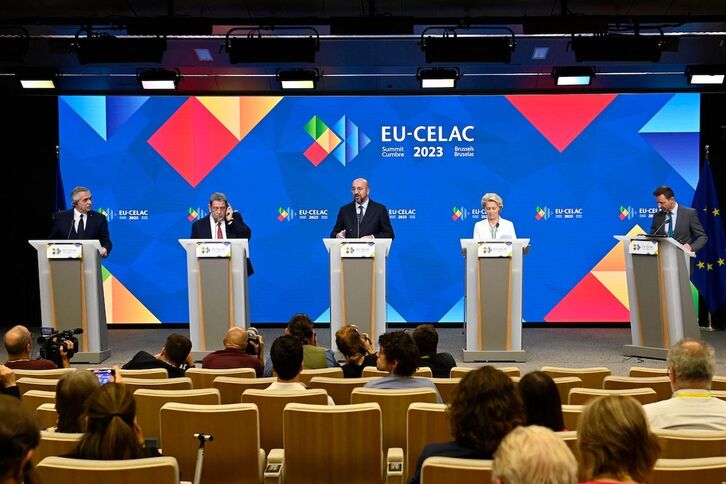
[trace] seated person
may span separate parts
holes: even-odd
[[[140,351],[128,362],[122,366],[122,369],[145,369],[162,368],[166,369],[170,378],[184,377],[186,369],[194,366],[191,356],[191,351],[192,343],[186,336],[176,333],[169,335],[161,352],[156,355],[152,355],[145,351]]]
[[[55,369],[59,367],[53,361],[46,359],[30,359],[33,353],[31,332],[24,326],[20,325],[16,325],[5,333],[4,338],[4,343],[8,356],[8,361],[4,364],[9,368],[13,369],[32,370],[38,370]],[[63,367],[67,368],[71,366],[70,361],[65,347],[61,346],[59,350],[60,359]],[[68,348],[73,348],[72,342],[68,341],[64,341]]]
[[[279,337],[273,342],[270,353],[270,357],[277,380],[269,386],[266,390],[271,391],[294,391],[307,390],[307,387],[300,381],[300,373],[303,368],[303,356],[304,352],[302,343],[299,339],[289,335],[284,335]],[[333,399],[328,395],[328,405],[334,405]]]
[[[418,349],[420,357],[419,367],[427,367],[431,368],[433,378],[449,378],[451,369],[456,366],[456,362],[452,355],[448,353],[437,353],[438,337],[435,327],[431,324],[425,324],[417,326],[412,335]]]
[[[304,363],[305,369],[317,369],[335,367],[340,366],[336,360],[334,354],[331,350],[318,346],[317,337],[312,321],[307,314],[297,313],[289,321],[285,333],[296,337],[302,341],[304,346]],[[272,366],[268,360],[262,375],[268,377],[272,376]]]
[[[8,395],[13,396],[19,399],[20,395],[19,390],[16,384],[15,374],[13,370],[4,365],[0,365],[0,394]]]
[[[31,412],[22,406],[18,399],[5,395],[0,395],[0,482],[5,483],[19,484],[23,483],[28,484],[41,483],[34,470],[31,461],[34,448],[38,446],[40,439],[39,430],[35,418]]]
[[[431,388],[436,391],[438,404],[443,402],[434,383],[426,378],[420,378],[412,376],[418,367],[419,356],[413,337],[404,331],[396,331],[382,334],[379,339],[379,348],[377,363],[377,368],[382,371],[390,372],[389,376],[370,381],[363,386],[368,388],[395,389]]]
[[[82,415],[84,407],[86,401],[95,390],[99,388],[100,384],[97,377],[92,371],[84,370],[72,372],[64,374],[58,381],[56,385],[55,406],[58,416],[56,427],[53,430],[66,433],[79,433],[83,432],[83,428]]]
[[[264,344],[262,334],[253,339],[249,339],[249,334],[247,330],[239,327],[233,327],[228,330],[223,340],[224,349],[215,351],[205,356],[202,362],[202,368],[218,369],[250,368],[254,369],[257,377],[261,377],[263,372],[264,362]],[[254,351],[252,354],[248,353],[248,349]]]
[[[556,432],[565,430],[560,397],[559,392],[555,383],[551,377],[545,373],[540,371],[533,371],[523,376],[518,383],[518,388],[523,401],[526,413],[526,425],[536,425],[546,427]]]
[[[416,469],[410,482],[414,484],[418,484],[423,463],[426,458],[434,456],[475,459],[492,459],[495,451],[504,437],[517,426],[524,424],[525,418],[523,404],[511,378],[502,372],[490,366],[484,366],[468,373],[464,376],[454,393],[452,402],[449,408],[451,432],[455,440],[447,443],[431,443],[424,448],[419,458]]]
[[[336,332],[336,344],[339,350],[345,356],[345,364],[342,366],[344,378],[358,378],[362,376],[363,368],[367,366],[376,366],[377,356],[369,337],[366,333],[361,334],[355,325],[345,325]]]
[[[645,482],[654,466],[660,452],[658,440],[650,430],[641,404],[630,396],[609,395],[599,397],[588,402],[579,421],[577,432],[578,457],[580,465],[580,475],[584,477],[588,484],[594,484],[603,482],[635,484]]]

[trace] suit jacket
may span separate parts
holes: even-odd
[[[702,248],[707,242],[708,238],[701,224],[696,210],[679,204],[677,208],[676,217],[676,225],[673,231],[673,238],[682,244],[690,244],[694,252]],[[654,235],[667,235],[666,211],[659,211],[654,215],[650,233]]]
[[[89,211],[84,218],[84,233],[81,239],[86,240],[99,240],[101,246],[105,248],[109,255],[112,248],[106,216],[98,212],[93,211]],[[53,222],[49,238],[61,240],[65,239],[72,240],[77,240],[79,239],[74,226],[74,209],[70,209],[53,214]]]
[[[227,222],[225,227],[227,239],[251,239],[251,229],[244,221],[240,213],[235,211],[231,222]],[[212,239],[211,226],[210,222],[211,214],[193,223],[192,228],[191,239]],[[254,273],[252,265],[248,257],[247,262],[247,268],[248,276]]]
[[[393,239],[394,235],[387,209],[384,205],[369,200],[368,205],[360,224],[360,231],[358,232],[356,205],[354,201],[341,207],[339,211],[335,225],[330,235],[331,238],[335,238],[340,231],[346,229],[346,238],[351,238],[362,237],[368,235],[372,235],[376,238],[388,238]]]

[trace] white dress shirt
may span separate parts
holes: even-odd
[[[217,234],[217,224],[212,216],[209,216],[209,219],[211,227],[211,231],[212,239],[218,239]],[[226,232],[226,224],[227,226],[226,218],[222,218],[220,226],[222,231],[222,239],[227,239]]]
[[[478,240],[507,240],[516,239],[516,236],[513,223],[500,217],[498,222],[499,226],[494,228],[490,226],[489,221],[486,219],[480,221],[475,224],[474,229],[473,239]]]

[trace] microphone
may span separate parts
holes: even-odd
[[[660,211],[665,214],[665,218],[664,222],[650,235],[658,235],[658,233],[671,219],[665,211]],[[663,234],[666,235],[668,234]]]
[[[360,221],[362,217],[362,206],[360,206],[358,207],[357,220],[357,234],[356,238],[360,238]]]
[[[497,222],[494,228],[494,237],[492,238],[496,239],[497,237],[497,231],[501,223]]]
[[[193,436],[201,442],[209,441],[213,441],[214,437],[212,435],[201,433],[194,433]]]
[[[70,236],[72,231],[74,227],[74,222],[75,222],[72,218],[68,233],[66,237],[67,240],[70,240]]]

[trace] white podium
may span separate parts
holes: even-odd
[[[98,251],[101,247],[99,240],[29,240],[30,244],[37,250],[40,291],[41,317],[43,327],[51,327],[58,331],[82,328],[84,333],[78,335],[79,346],[73,358],[73,363],[100,363],[112,354],[108,346],[105,308],[100,263],[101,257]]]
[[[380,336],[386,332],[387,312],[386,285],[386,263],[392,239],[347,239],[327,238],[322,240],[329,253],[330,267],[330,321],[331,341],[335,341],[335,334],[343,325],[356,324],[360,331],[368,333],[376,345]]]
[[[189,310],[189,328],[192,345],[192,356],[196,362],[216,349],[222,348],[222,341],[228,329],[235,326],[246,328],[249,322],[249,300],[247,282],[247,260],[249,256],[248,239],[179,239],[187,254],[187,267]]]
[[[460,239],[461,250],[465,258],[465,300],[466,346],[463,352],[463,362],[488,361],[509,361],[522,362],[526,361],[526,352],[522,350],[521,342],[522,324],[522,275],[523,255],[528,252],[529,239],[520,239],[479,241],[472,239]]]

